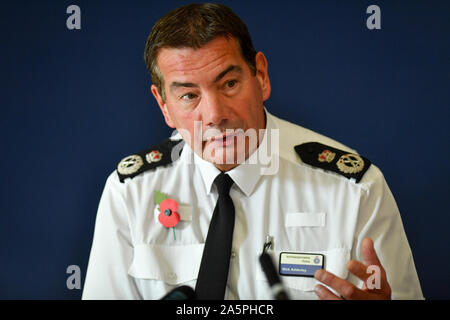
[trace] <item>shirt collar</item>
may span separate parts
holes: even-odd
[[[275,125],[270,114],[264,109],[266,116],[266,129],[264,133],[263,138],[259,146],[245,162],[227,172],[239,188],[247,197],[252,194],[262,174],[264,167],[270,165],[270,157],[267,163],[262,163],[259,155],[259,151],[267,153],[267,150],[271,150],[268,144],[270,144],[268,132],[270,136],[271,129],[275,129]],[[221,171],[215,167],[212,163],[205,160],[196,154],[188,144],[185,144],[180,160],[185,160],[189,159],[191,164],[193,162],[200,171],[208,194],[212,193],[213,184],[214,180]]]

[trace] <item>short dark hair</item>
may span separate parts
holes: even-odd
[[[191,48],[198,49],[217,37],[222,36],[228,39],[233,38],[237,40],[242,55],[251,70],[253,75],[256,75],[255,55],[256,55],[248,29],[244,22],[228,7],[221,4],[211,3],[206,3],[202,4],[191,4],[180,7],[168,13],[158,20],[153,27],[145,45],[144,58],[147,68],[151,74],[152,80],[158,89],[159,93],[165,102],[164,84],[164,80],[157,66],[157,55],[160,48]]]

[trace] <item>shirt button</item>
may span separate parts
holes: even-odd
[[[233,251],[231,253],[231,258],[235,258],[236,257],[236,253],[237,252]]]

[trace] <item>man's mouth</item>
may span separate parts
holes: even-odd
[[[212,143],[218,146],[220,145],[223,146],[227,146],[234,143],[235,138],[237,138],[239,134],[239,131],[232,130],[231,132],[226,132],[219,135],[217,135],[206,138],[206,142]]]

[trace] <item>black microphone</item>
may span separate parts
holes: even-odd
[[[289,300],[287,293],[285,291],[277,272],[271,257],[268,253],[263,252],[259,258],[260,264],[261,262],[262,269],[269,283],[270,288],[273,296],[275,300]]]
[[[187,286],[181,286],[172,290],[160,299],[161,300],[195,300],[195,293],[193,289],[191,287]]]

